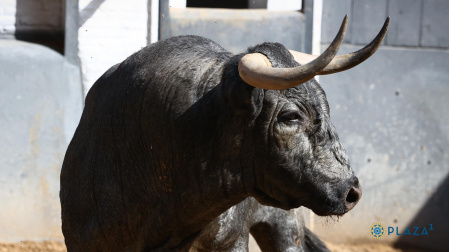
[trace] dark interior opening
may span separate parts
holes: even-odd
[[[187,0],[187,7],[213,8],[218,8],[241,9],[254,9],[259,8],[266,9],[267,7],[267,0]]]
[[[65,31],[64,27],[65,21],[65,1],[41,0],[37,5],[34,1],[24,0],[16,0],[16,22],[15,39],[38,44],[39,44],[50,48],[64,55],[64,37]]]
[[[39,44],[50,48],[54,50],[63,55],[64,55],[64,32],[56,33],[57,32],[52,32],[26,31],[16,31],[15,34],[15,38],[18,40],[26,41],[27,42]]]

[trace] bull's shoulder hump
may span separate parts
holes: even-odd
[[[229,59],[232,55],[232,54],[213,41],[203,37],[192,35],[187,35],[185,36],[180,36],[174,37],[151,44],[128,58],[126,61],[149,62],[149,60],[155,64],[164,63],[172,63],[175,61],[192,61],[212,59],[215,60],[219,59],[224,60]]]
[[[213,52],[218,53],[229,53],[225,49],[215,42],[210,39],[199,36],[193,35],[186,35],[182,36],[178,36],[174,37],[158,42],[160,46],[174,48],[179,48],[180,50],[184,49],[197,50]]]

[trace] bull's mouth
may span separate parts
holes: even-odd
[[[362,195],[362,191],[357,178],[353,177],[350,184],[349,189],[345,190],[342,194],[338,193],[333,197],[329,195],[329,194],[323,197],[316,196],[311,199],[325,198],[317,202],[315,200],[304,203],[304,205],[312,210],[316,214],[320,216],[328,216],[332,215],[341,216],[353,209],[360,199]]]
[[[283,209],[288,210],[302,206],[306,207],[310,209],[319,216],[341,216],[347,213],[357,204],[361,197],[362,193],[357,177],[354,176],[344,183],[334,185],[322,186],[321,188],[314,186],[303,186],[299,193],[292,194],[292,191],[288,190],[284,190],[277,188],[277,192],[274,196],[261,188],[255,188],[254,195],[252,195],[259,203]]]
[[[345,207],[344,203],[338,203],[330,205],[326,205],[318,203],[314,203],[316,204],[311,204],[310,207],[307,203],[305,206],[313,211],[316,215],[321,216],[342,216],[349,211]]]
[[[262,191],[263,190],[257,190],[257,196],[255,196],[256,200],[263,205],[267,205],[279,208],[286,210],[289,210],[303,206],[308,208],[312,210],[316,215],[325,217],[326,216],[342,216],[347,213],[351,209],[348,209],[343,201],[333,201],[328,199],[317,202],[312,202],[309,200],[300,199],[294,200],[288,200],[282,201],[278,200]]]
[[[312,210],[316,215],[321,216],[342,216],[348,211],[345,206],[345,204],[340,201],[332,201],[328,199],[317,202],[312,202],[311,200],[299,199],[294,200],[292,199],[287,199],[283,201],[277,199],[264,192],[261,190],[257,190],[255,198],[260,203],[264,205],[268,205],[286,210],[289,210],[303,206],[308,208]],[[312,198],[316,199],[321,197],[312,197]]]

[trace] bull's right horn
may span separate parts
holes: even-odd
[[[330,63],[336,54],[343,40],[346,30],[348,17],[346,15],[342,23],[339,31],[332,43],[326,50],[325,52],[310,62],[304,65],[292,68],[272,68],[270,62],[265,55],[258,53],[246,54],[239,62],[238,69],[240,77],[248,84],[258,88],[276,90],[287,89],[301,84],[311,79],[316,75]]]

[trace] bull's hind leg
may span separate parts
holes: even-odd
[[[250,231],[257,242],[262,251],[300,252],[307,251],[329,251],[323,243],[318,238],[305,228],[302,216],[296,216],[294,210],[287,211],[277,208],[267,206],[259,205],[258,209],[253,216],[253,222]]]

